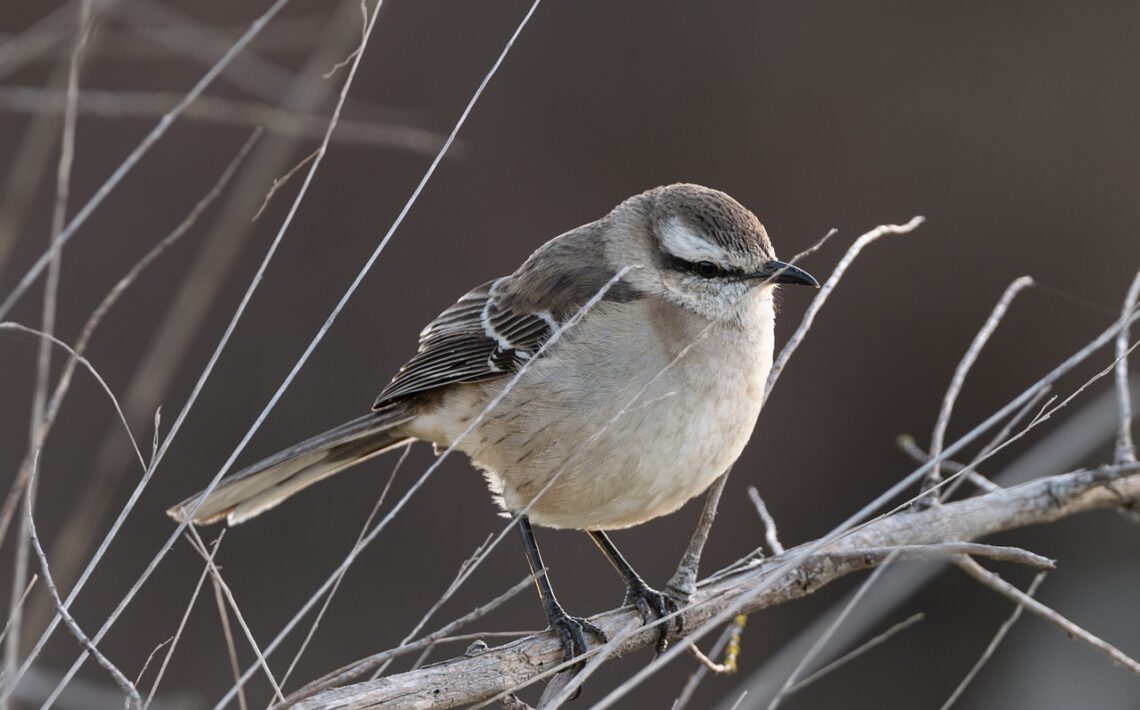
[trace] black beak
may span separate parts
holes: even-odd
[[[793,265],[777,260],[771,260],[759,271],[749,275],[751,278],[776,283],[803,285],[819,288],[821,286],[816,279],[807,272]]]

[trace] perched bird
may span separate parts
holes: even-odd
[[[317,481],[414,439],[461,450],[482,470],[503,512],[518,516],[517,525],[551,627],[559,634],[567,660],[587,651],[586,632],[604,641],[606,635],[588,620],[567,615],[554,596],[530,525],[586,530],[626,581],[628,602],[636,605],[646,622],[677,610],[673,599],[647,585],[613,545],[605,531],[633,526],[672,512],[705,489],[739,457],[755,426],[773,356],[776,284],[819,285],[806,271],[777,260],[765,229],[751,212],[722,192],[690,183],[659,187],[627,199],[602,218],[558,236],[540,247],[513,274],[479,285],[445,310],[420,333],[419,349],[378,396],[371,412],[283,451],[226,478],[210,494],[193,496],[168,511],[177,521],[242,523]]]

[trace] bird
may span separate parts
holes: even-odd
[[[659,186],[626,199],[602,217],[545,242],[511,274],[476,286],[437,316],[419,334],[418,350],[381,391],[370,412],[282,451],[221,480],[213,490],[192,496],[167,511],[178,522],[239,524],[265,512],[301,490],[337,472],[416,440],[463,452],[481,470],[502,513],[513,517],[550,626],[558,635],[567,662],[588,651],[587,633],[605,644],[605,632],[585,618],[570,616],[556,599],[531,527],[585,530],[625,580],[625,604],[635,606],[646,624],[673,613],[680,632],[683,622],[676,598],[650,587],[613,544],[608,534],[673,512],[706,489],[735,462],[751,437],[762,403],[774,351],[775,292],[780,284],[820,286],[807,271],[777,259],[765,228],[753,213],[724,192],[692,183]],[[667,629],[661,625],[658,652],[665,649]]]

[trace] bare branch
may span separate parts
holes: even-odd
[[[768,710],[776,710],[783,698],[790,694],[792,687],[798,679],[799,674],[813,661],[831,639],[835,632],[843,623],[866,593],[884,572],[899,556],[893,552],[888,552],[873,572],[859,587],[846,603],[841,611],[819,637],[785,680],[780,690],[771,700],[767,706]]]
[[[965,471],[965,479],[983,492],[991,492],[1001,488],[971,467],[952,460],[943,459],[940,464],[954,475]],[[932,457],[919,446],[913,436],[905,434],[897,437],[896,442],[900,449],[909,456],[917,463],[924,464],[930,462]]]
[[[74,157],[78,79],[81,61],[91,31],[91,0],[80,0],[78,21],[79,31],[70,55],[67,78],[66,103],[56,175],[56,193],[52,213],[48,269],[43,298],[41,328],[44,334],[39,343],[28,437],[30,449],[36,449],[46,407],[51,370],[52,338],[55,333],[59,284],[62,265],[62,243],[60,238],[66,218]],[[19,662],[19,647],[22,641],[23,606],[17,604],[19,591],[26,586],[29,571],[28,548],[32,525],[31,519],[36,493],[35,485],[29,485],[26,491],[27,505],[23,526],[18,530],[13,565],[12,587],[9,611],[10,634],[5,641],[4,665],[7,678],[14,678]],[[17,479],[31,478],[23,466]],[[25,466],[32,465],[25,458]]]
[[[1058,627],[1069,637],[1079,641],[1110,658],[1116,664],[1140,677],[1140,663],[1125,654],[1114,646],[1074,623],[1006,581],[999,576],[985,569],[975,561],[967,557],[963,557],[956,561],[959,567],[984,585],[1009,598],[1039,617]]]
[[[229,605],[269,682],[274,691],[276,699],[283,701],[284,697],[280,687],[251,631],[248,626],[232,592],[222,577],[210,553],[195,527],[189,527],[187,537],[192,546],[206,562],[213,582],[220,589]]]
[[[694,644],[689,644],[689,651],[707,671],[716,674],[731,674],[736,672],[739,653],[741,636],[747,621],[747,616],[742,614],[734,618],[733,622],[726,628],[728,642],[723,663],[716,663],[707,656]]]
[[[684,687],[673,704],[671,710],[682,710],[692,698],[697,687],[709,672],[715,672],[706,665],[702,663],[692,674]],[[738,624],[737,620],[747,619],[746,615],[739,615],[733,622],[726,626],[721,635],[711,649],[710,654],[713,658],[717,657],[733,637],[738,638],[744,622]],[[695,644],[690,644],[691,653],[703,655]]]
[[[683,611],[691,629],[699,629],[692,639],[713,620],[718,624],[723,616],[748,613],[804,596],[845,575],[877,565],[884,557],[862,551],[902,547],[901,557],[915,548],[968,540],[1019,527],[1050,522],[1082,512],[1117,506],[1121,495],[1140,494],[1140,464],[1128,464],[1053,476],[934,508],[879,519],[848,535],[819,547],[812,542],[756,563],[741,571],[714,575],[701,584],[692,604]],[[486,651],[472,658],[457,658],[410,672],[322,692],[299,702],[299,708],[344,707],[408,707],[446,708],[480,701],[557,671],[563,666],[561,643],[549,632]],[[614,653],[619,656],[656,643],[658,622],[639,627],[621,640]],[[614,639],[626,625],[641,619],[635,610],[619,609],[591,618]],[[684,653],[688,645],[680,645],[666,653]]]
[[[20,595],[17,602],[17,606],[22,606],[39,578],[38,574],[33,574],[22,593]],[[0,642],[2,642],[9,632],[11,625],[11,618],[10,616],[2,630],[0,630]]]
[[[169,646],[165,656],[145,701],[144,708],[148,707],[152,701],[176,647],[181,637],[199,594],[210,569],[210,563],[206,563],[203,568],[189,601]],[[211,562],[216,555],[224,534],[223,530],[212,545],[209,555]]]
[[[1009,618],[1001,625],[981,656],[942,706],[941,710],[948,710],[961,696],[965,690],[992,655],[1013,625],[1020,617],[1024,608],[1023,604],[1018,603]],[[1043,571],[1036,575],[1025,594],[1032,598],[1039,586],[1044,580],[1047,573]]]
[[[670,595],[681,601],[687,602],[696,591],[700,559],[712,525],[715,519],[719,502],[726,483],[729,472],[725,471],[710,487],[696,528],[679,565],[666,587]]]
[[[26,520],[29,533],[29,541],[38,559],[42,577],[58,613],[71,633],[79,642],[95,659],[98,665],[105,669],[128,698],[130,707],[137,710],[141,707],[141,699],[137,690],[127,677],[108,659],[98,650],[92,641],[82,630],[64,606],[52,578],[47,558],[38,537],[33,517],[32,504],[32,496],[26,494],[25,499],[27,503]],[[29,487],[29,492],[34,486],[35,475],[39,460],[38,457],[33,465],[32,486]]]
[[[322,605],[282,679],[282,685],[286,684],[308,646],[347,572],[346,567],[338,576]],[[354,543],[354,547],[361,546],[373,522],[389,492],[397,474],[406,460],[411,449],[410,445],[406,445],[393,467],[383,488],[377,500],[361,528],[357,538]],[[235,676],[235,683],[240,679],[240,673]]]
[[[782,554],[785,550],[779,540],[777,527],[774,519],[769,512],[765,503],[761,497],[758,490],[755,486],[748,486],[748,495],[756,508],[765,528],[765,539],[770,551],[774,554]]]
[[[320,138],[327,124],[327,117],[318,114],[300,113],[264,103],[239,101],[215,96],[202,96],[183,113],[184,120],[237,127],[262,127],[274,133],[302,138]],[[116,91],[88,89],[78,93],[78,109],[81,114],[116,120],[160,117],[176,106],[182,97],[174,92]],[[343,120],[332,141],[339,143],[406,150],[416,153],[435,153],[445,138],[434,132],[419,128],[357,118]],[[62,112],[65,104],[65,93],[49,89],[10,86],[0,88],[0,111],[20,112],[51,116]]]
[[[1115,373],[1120,415],[1119,431],[1116,444],[1115,459],[1118,463],[1136,462],[1137,458],[1131,430],[1133,416],[1128,374],[1128,362],[1130,330],[1126,323],[1117,335],[1116,344],[1116,354],[1117,358]],[[1129,289],[1123,304],[1121,318],[1126,320],[1137,307],[1137,302],[1140,297],[1140,273],[1138,271]]]
[[[865,246],[888,234],[905,234],[911,232],[926,220],[920,216],[916,216],[904,225],[881,225],[859,237],[847,251],[806,311],[800,325],[781,351],[771,368],[765,389],[765,403],[770,395],[772,388],[789,360],[810,329],[816,316],[847,269]]]
[[[941,480],[941,461],[945,435],[954,406],[970,370],[1007,311],[1010,305],[1019,292],[1034,283],[1030,276],[1022,276],[1014,281],[1008,286],[982,327],[978,332],[957,366],[942,403],[931,438],[930,457],[932,461],[932,466],[924,481],[924,488],[929,488]]]
[[[879,645],[884,643],[895,635],[921,621],[925,618],[925,613],[919,612],[896,624],[847,653],[794,684],[788,689],[788,693],[795,693],[850,662],[860,657]]]

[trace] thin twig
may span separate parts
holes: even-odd
[[[786,695],[792,693],[791,689],[800,675],[816,657],[869,589],[873,586],[875,582],[895,560],[897,556],[894,552],[887,554],[880,565],[876,567],[871,575],[856,591],[833,621],[824,631],[785,680],[780,690],[771,700],[767,706],[768,710],[775,710]]]
[[[154,658],[162,649],[170,644],[174,640],[173,636],[156,645],[148,655],[134,681],[136,687],[141,684],[142,679]]]
[[[285,685],[309,644],[321,622],[347,571],[346,567],[339,575],[329,592],[308,631],[293,658],[281,681]],[[411,451],[411,445],[406,445],[393,467],[377,500],[361,528],[353,546],[360,546],[388,494],[396,476]],[[234,680],[240,679],[239,673]]]
[[[979,464],[989,458],[994,452],[1010,443],[1010,439],[1013,434],[1013,430],[1030,414],[1035,407],[1044,400],[1043,409],[1054,399],[1050,397],[1053,387],[1047,384],[1038,390],[1034,397],[1028,400],[1021,409],[1008,420],[993,438],[982,447],[971,463],[966,464],[964,477],[960,471],[955,471],[951,477],[956,480],[950,481],[942,490],[940,497],[943,501],[950,498],[970,474],[977,473],[976,468]],[[1030,426],[1037,420],[1035,416],[1031,421]],[[981,480],[989,480],[982,476]]]
[[[671,710],[683,710],[691,700],[698,686],[711,671],[709,667],[701,663],[693,672],[672,705]],[[733,636],[738,633],[738,625],[735,619],[725,627],[721,635],[711,648],[710,654],[713,658],[718,657]],[[690,644],[690,649],[697,649],[696,644]]]
[[[202,96],[183,113],[182,120],[236,127],[262,127],[273,133],[301,138],[320,138],[328,121],[324,115],[296,112],[265,103],[239,101],[216,96]],[[333,138],[335,143],[406,150],[416,153],[434,153],[442,143],[443,135],[422,128],[368,120],[345,118]],[[163,115],[179,102],[181,94],[169,92],[131,91],[112,91],[89,89],[79,92],[78,109],[81,114],[104,119],[134,119],[151,118]],[[62,115],[65,98],[64,92],[35,87],[0,87],[0,111],[21,112],[47,116]]]
[[[720,498],[725,486],[729,472],[725,471],[710,487],[696,528],[677,568],[666,587],[669,594],[679,600],[687,601],[695,593],[700,561],[711,527],[715,519]]]
[[[1116,343],[1116,366],[1115,373],[1120,421],[1115,451],[1115,460],[1119,463],[1133,462],[1137,460],[1131,431],[1133,415],[1128,373],[1128,360],[1130,331],[1127,325],[1118,332]],[[1140,297],[1140,272],[1138,272],[1129,288],[1122,307],[1122,318],[1126,318],[1137,309],[1137,302]]]
[[[765,539],[770,551],[774,554],[781,554],[785,551],[783,546],[779,540],[777,527],[774,519],[770,513],[758,490],[755,486],[749,486],[747,490],[750,498],[757,510],[765,529]]]
[[[318,156],[319,150],[309,154],[295,165],[281,177],[275,178],[272,185],[266,194],[262,204],[252,217],[252,221],[256,221],[268,206],[272,198],[281,187],[284,186],[293,175]]]
[[[964,478],[984,493],[1000,489],[998,485],[973,469],[972,465],[968,466],[953,460],[943,458],[941,465],[953,474],[958,474],[964,471]],[[932,457],[918,445],[914,437],[908,434],[904,434],[896,437],[896,443],[901,451],[907,454],[917,463],[923,464],[931,461]],[[948,497],[949,489],[948,485],[943,497]]]
[[[136,456],[140,462],[145,460],[136,440],[128,425],[120,403],[103,377],[85,357],[79,356],[73,348],[56,337],[48,335],[42,331],[12,322],[0,322],[0,331],[10,331],[34,336],[38,339],[45,339],[65,351],[89,372],[108,397]]]
[[[271,685],[277,700],[283,701],[284,697],[279,684],[269,667],[264,655],[261,650],[248,626],[232,592],[221,576],[220,572],[210,555],[208,549],[195,528],[191,526],[188,530],[187,538],[191,545],[206,562],[213,582],[222,591],[229,606],[243,631],[249,644],[257,657],[259,663]]]
[[[958,700],[981,669],[992,656],[998,646],[1021,615],[1024,609],[1022,604],[1018,603],[1008,619],[1001,625],[981,656],[942,706],[940,710],[948,710]],[[1025,593],[1028,597],[1032,597],[1048,573],[1043,571],[1038,574],[1031,583]]]
[[[240,662],[237,655],[237,651],[221,586],[216,576],[211,575],[212,586],[214,590],[215,604],[222,628],[232,675],[235,681],[240,677],[241,669]],[[248,707],[244,688],[238,697],[238,703],[240,710],[247,710]],[[207,564],[207,570],[212,571],[212,566]]]
[[[461,562],[452,580],[444,592],[432,604],[428,610],[405,636],[400,641],[401,646],[410,642],[451,596],[458,587],[466,578],[465,574],[471,569],[471,565],[476,561],[487,547],[493,536],[492,532],[476,547],[472,554]],[[390,659],[372,673],[373,678],[377,677],[383,673],[391,663]],[[429,651],[431,646],[424,648],[425,653]],[[421,656],[420,663],[425,657]]]
[[[723,663],[716,663],[703,653],[696,644],[689,644],[689,651],[707,671],[718,675],[736,673],[738,666],[738,659],[740,648],[740,639],[747,621],[747,616],[742,614],[737,616],[727,628],[728,634],[728,644]]]
[[[29,448],[36,450],[46,408],[51,368],[52,345],[50,340],[55,334],[59,284],[62,265],[62,244],[60,237],[66,218],[75,148],[78,79],[82,56],[91,31],[91,0],[83,0],[79,3],[78,32],[69,60],[66,87],[66,103],[56,175],[56,193],[53,207],[48,257],[48,270],[41,312],[41,327],[44,337],[39,341],[28,436]],[[23,525],[17,532],[9,611],[10,634],[5,640],[4,674],[10,679],[14,676],[19,663],[19,648],[23,638],[23,605],[17,605],[19,591],[27,585],[29,569],[28,555],[36,488],[30,484],[24,494],[28,500]],[[16,479],[31,479],[27,469],[34,464],[26,458]]]
[[[900,632],[925,619],[925,613],[919,612],[896,624],[849,652],[795,683],[788,689],[789,694],[795,693],[852,661],[860,657],[888,640]]]
[[[29,541],[39,562],[41,575],[58,613],[73,636],[95,659],[97,664],[107,671],[129,700],[129,707],[136,709],[141,708],[141,699],[137,690],[127,677],[108,659],[100,652],[93,642],[82,630],[76,621],[64,607],[53,580],[46,555],[40,543],[33,518],[31,494],[26,494],[26,520],[29,533]],[[34,461],[29,491],[33,489],[38,468],[39,458]]]
[[[967,375],[1004,316],[1013,300],[1020,291],[1034,283],[1030,276],[1023,276],[1014,280],[1006,289],[984,324],[976,335],[955,369],[951,382],[944,396],[931,438],[930,457],[932,461],[932,467],[924,480],[923,487],[928,489],[941,480],[941,462],[945,436],[955,403],[965,382]]]
[[[25,588],[18,598],[17,606],[23,606],[28,596],[35,585],[39,578],[39,574],[33,574],[29,580]],[[11,626],[11,615],[0,632],[0,642],[3,642],[8,633]]]
[[[876,560],[890,557],[902,561],[931,561],[966,555],[1016,563],[1039,569],[1053,569],[1056,561],[1018,547],[998,546],[979,543],[955,541],[913,545],[895,545],[879,547],[865,547],[855,548],[842,553],[863,556]]]
[[[154,681],[151,686],[144,704],[144,709],[149,706],[164,675],[176,647],[181,637],[199,594],[210,569],[210,562],[207,562],[204,566],[186,607]],[[212,545],[209,555],[211,562],[215,557],[225,532],[222,531]]]
[[[988,571],[971,558],[963,557],[956,560],[956,564],[966,572],[984,585],[1016,602],[1027,610],[1057,627],[1069,637],[1081,642],[1109,658],[1116,664],[1140,677],[1140,663],[1125,654],[1117,648],[1069,620],[1051,608],[1038,601],[992,572]]]
[[[859,237],[846,252],[805,312],[798,328],[785,345],[772,365],[765,388],[764,403],[770,397],[772,389],[787,363],[810,329],[816,316],[847,269],[865,246],[888,234],[905,234],[911,232],[924,222],[925,218],[921,216],[916,216],[903,225],[881,225]]]

